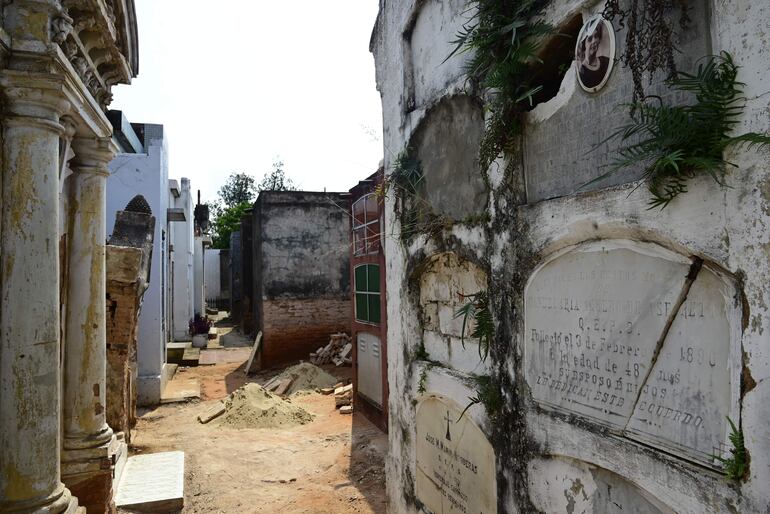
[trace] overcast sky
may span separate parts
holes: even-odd
[[[190,177],[193,190],[201,189],[203,200],[212,199],[230,172],[247,172],[259,180],[277,158],[282,160],[288,176],[306,190],[346,191],[374,171],[382,157],[380,97],[375,87],[373,59],[367,48],[378,8],[378,0],[285,0],[274,2],[239,0],[136,0],[140,53],[140,73],[130,86],[116,86],[111,108],[122,110],[130,121],[164,124],[169,144],[169,173],[171,178]]]

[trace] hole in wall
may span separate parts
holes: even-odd
[[[569,70],[575,57],[575,47],[578,35],[583,23],[582,15],[577,14],[557,28],[555,35],[546,40],[538,53],[538,57],[543,61],[533,69],[534,84],[539,84],[544,87],[534,97],[530,110],[540,103],[546,102],[556,96],[561,86],[562,81]]]

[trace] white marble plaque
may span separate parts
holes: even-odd
[[[184,452],[178,451],[133,456],[129,458],[126,465],[116,491],[116,506],[121,507],[152,512],[174,512],[182,508],[184,503]]]
[[[727,431],[726,416],[733,415],[733,406],[737,404],[737,387],[730,387],[737,360],[730,348],[739,348],[734,334],[739,316],[733,301],[734,287],[705,266],[701,269],[684,302],[677,311],[678,300],[685,289],[691,261],[654,245],[620,240],[586,245],[555,256],[534,272],[525,294],[525,375],[535,400],[546,407],[576,413],[619,431],[628,436],[702,462],[713,464],[712,454],[724,454]],[[673,320],[653,365],[654,353],[669,320]]]
[[[434,514],[489,514],[497,512],[495,457],[493,449],[483,432],[474,424],[467,413],[460,418],[461,410],[452,402],[432,394],[417,405],[416,424],[417,429],[416,440],[416,495],[425,507]]]

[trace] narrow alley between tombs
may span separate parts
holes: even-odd
[[[378,0],[263,2],[239,0],[0,0],[0,514],[770,514],[770,0]]]
[[[284,401],[309,413],[313,420],[302,424],[294,423],[281,412],[268,411],[263,404],[258,412],[240,413],[231,420],[223,422],[221,416],[204,424],[198,421],[234,392],[239,393],[246,384],[266,384],[285,369],[277,368],[247,376],[244,370],[251,351],[250,347],[221,347],[216,338],[200,351],[200,362],[207,363],[192,367],[179,367],[166,389],[171,396],[163,399],[161,406],[140,410],[134,437],[129,448],[133,455],[149,455],[173,451],[185,451],[184,513],[275,513],[284,512],[316,514],[385,513],[385,498],[383,461],[388,438],[359,413],[343,414],[335,406],[334,395],[303,387],[314,386],[313,377],[301,376],[294,381],[301,388],[289,395],[275,398],[272,403]],[[323,366],[339,383],[349,382],[350,367]],[[239,344],[248,344],[248,340],[237,333],[228,334],[230,328],[220,328]],[[279,417],[284,424],[277,426],[259,415]],[[153,512],[153,505],[142,505],[142,512]],[[120,508],[120,512],[135,512],[129,508]],[[312,366],[305,362],[305,370]]]

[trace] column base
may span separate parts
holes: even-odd
[[[44,499],[31,502],[9,503],[0,503],[0,514],[86,514],[85,508],[79,506],[78,498],[67,489],[64,484],[60,484],[56,491]]]
[[[113,433],[108,442],[95,448],[75,449],[64,449],[62,455],[62,480],[78,500],[79,504],[86,508],[88,514],[114,514],[116,510],[114,499],[113,477],[116,458],[119,452],[119,441]]]

